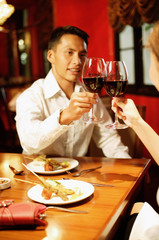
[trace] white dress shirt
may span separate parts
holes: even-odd
[[[59,122],[59,116],[61,111],[68,106],[70,101],[59,86],[51,71],[51,69],[45,79],[40,79],[34,82],[31,87],[30,87],[21,94],[17,100],[16,105],[16,124],[17,130],[23,151],[26,154],[44,154],[56,156],[65,156],[69,157],[76,156],[82,156],[86,155],[91,138],[92,136],[98,147],[102,149],[105,156],[119,158],[130,158],[127,147],[122,144],[119,136],[115,130],[109,130],[105,128],[105,124],[112,122],[112,121],[100,98],[98,102],[95,106],[95,113],[99,116],[104,117],[105,121],[103,124],[97,125],[90,123],[85,123],[82,117],[68,125],[61,125]],[[78,81],[75,86],[74,92],[86,91],[80,81]]]

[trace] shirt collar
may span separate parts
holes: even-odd
[[[45,78],[44,85],[44,92],[45,98],[49,98],[53,96],[60,91],[61,91],[61,89],[56,80],[52,72],[52,71],[51,69]]]
[[[55,95],[59,92],[63,93],[63,92],[56,80],[52,72],[52,71],[51,69],[45,78],[44,85],[44,92],[45,98],[49,98]],[[77,81],[75,85],[75,89],[74,90],[75,92],[79,92],[83,91],[84,88],[83,87],[82,83],[79,81]]]

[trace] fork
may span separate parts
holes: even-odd
[[[46,210],[49,209],[55,209],[68,212],[73,213],[88,213],[88,211],[80,210],[70,209],[62,207],[56,206],[49,206],[49,208],[48,206]]]
[[[98,167],[87,169],[82,170],[77,172],[78,173],[71,173],[70,171],[66,171],[66,173],[67,173],[74,177],[78,177],[85,173],[87,173],[93,171],[102,167],[103,166],[98,166]]]

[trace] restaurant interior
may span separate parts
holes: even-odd
[[[146,42],[151,31],[153,23],[158,20],[158,5],[157,1],[141,1],[139,0],[127,2],[122,0],[120,5],[117,3],[121,1],[112,0],[76,1],[71,0],[67,1],[57,0],[28,0],[24,1],[18,0],[9,0],[5,1],[0,1],[1,6],[5,3],[15,8],[8,18],[1,20],[0,31],[0,80],[1,92],[0,99],[1,103],[0,114],[0,151],[14,152],[21,152],[20,144],[16,133],[14,115],[15,117],[15,101],[17,96],[34,81],[46,75],[49,70],[50,66],[46,58],[47,50],[47,46],[51,31],[57,26],[70,25],[74,25],[86,31],[90,37],[88,51],[88,56],[102,57],[107,61],[116,59],[117,60],[121,59],[125,61],[127,65],[129,76],[129,84],[126,95],[134,100],[136,105],[140,106],[141,114],[157,133],[159,130],[156,109],[159,103],[158,92],[152,84],[149,78],[148,72],[149,64],[149,52],[146,48]],[[110,105],[110,99],[102,89],[101,96],[106,105]],[[135,143],[129,138],[126,130],[121,133],[123,141]],[[142,157],[150,157],[148,152],[142,145]]]
[[[137,106],[141,115],[154,130],[159,133],[158,115],[159,95],[149,78],[150,52],[147,46],[148,37],[152,30],[154,24],[159,18],[159,4],[157,0],[134,0],[130,1],[124,0],[29,0],[0,0],[0,102],[0,152],[15,153],[21,153],[22,149],[17,135],[15,121],[16,107],[15,103],[18,96],[37,79],[45,77],[49,70],[50,66],[46,58],[47,54],[47,46],[50,36],[52,30],[58,26],[71,25],[77,26],[87,32],[90,37],[88,49],[88,56],[93,57],[103,57],[106,61],[115,60],[125,60],[128,70],[128,87],[125,94],[127,98],[132,98]],[[122,140],[128,147],[133,158],[143,158],[152,159],[152,164],[149,170],[151,181],[151,186],[148,186],[147,192],[151,191],[152,195],[147,193],[147,198],[154,208],[158,211],[158,207],[152,196],[156,191],[159,181],[158,176],[159,172],[158,167],[153,160],[151,156],[142,143],[132,130],[128,128],[124,130],[119,130]],[[103,89],[100,96],[108,110],[112,115],[110,98]],[[101,151],[95,147],[94,142],[91,142],[88,154],[90,156],[102,156]],[[4,5],[8,7],[8,10],[3,9]]]
[[[159,103],[158,93],[150,80],[148,71],[150,62],[149,51],[146,47],[147,40],[153,26],[154,22],[158,20],[158,13],[159,5],[156,0],[152,0],[150,4],[148,0],[143,1],[141,0],[132,1],[100,0],[77,1],[71,0],[67,1],[59,0],[28,0],[24,1],[18,0],[8,0],[6,1],[0,0],[0,8],[4,3],[14,8],[8,17],[2,17],[0,24],[0,85],[1,89],[0,100],[0,152],[20,152],[22,151],[16,130],[14,116],[15,118],[15,102],[18,95],[32,83],[39,78],[44,77],[51,68],[46,58],[47,50],[47,46],[52,29],[58,26],[70,25],[74,25],[86,31],[90,35],[88,50],[88,56],[101,57],[107,61],[112,60],[124,60],[127,66],[129,75],[128,80],[129,84],[127,89],[126,96],[132,98],[140,109],[140,113],[156,132],[159,132],[158,118],[156,110]],[[129,147],[131,156],[151,158],[149,153],[134,133],[130,130],[122,130],[120,133],[122,140]],[[103,89],[100,96],[107,107],[110,108],[110,98]],[[91,143],[89,153],[98,155],[103,153],[99,151],[92,151],[95,147],[94,143]],[[112,112],[109,108],[110,114]]]

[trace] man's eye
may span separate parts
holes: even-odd
[[[70,56],[72,53],[72,51],[67,51],[67,52]]]

